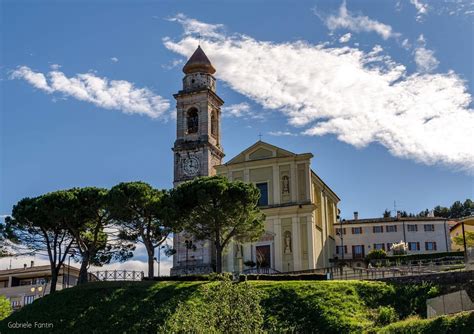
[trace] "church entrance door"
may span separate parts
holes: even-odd
[[[271,252],[270,245],[262,245],[260,246],[256,246],[256,257],[257,267],[262,268],[271,268]]]

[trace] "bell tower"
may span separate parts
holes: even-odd
[[[174,187],[178,186],[182,182],[201,176],[211,176],[216,174],[215,166],[221,164],[224,156],[221,140],[221,107],[224,102],[216,93],[216,80],[213,74],[217,72],[199,45],[183,68],[185,75],[183,79],[183,88],[174,96],[177,102],[177,127],[176,138],[173,149],[174,157]],[[171,270],[171,275],[179,275],[191,273],[201,274],[213,272],[212,265],[215,257],[211,243],[207,241],[197,241],[185,231],[174,235],[173,242],[173,247],[176,251],[173,257],[173,266]]]
[[[174,95],[177,102],[177,127],[176,140],[173,147],[174,157],[174,186],[184,181],[200,176],[208,176],[215,175],[214,166],[220,165],[224,156],[223,149],[221,145],[221,107],[224,102],[216,93],[216,80],[213,74],[217,72],[199,45],[183,68],[185,75],[183,79],[183,89]]]

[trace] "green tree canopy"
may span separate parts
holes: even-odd
[[[118,184],[110,190],[108,198],[108,204],[111,216],[114,220],[119,231],[122,239],[137,242],[142,242],[146,248],[148,259],[148,277],[154,277],[154,257],[155,249],[165,242],[170,233],[172,232],[175,226],[173,221],[166,219],[169,208],[165,208],[162,201],[165,191],[155,189],[148,184],[143,182],[128,182]]]
[[[9,300],[4,296],[0,295],[0,321],[9,316],[12,312],[12,308]]]
[[[67,227],[76,240],[75,258],[81,262],[79,278],[78,284],[84,283],[88,281],[88,269],[90,265],[101,266],[109,263],[113,260],[124,261],[133,256],[134,244],[116,238],[116,230],[113,225],[109,210],[107,208],[108,190],[103,188],[89,187],[83,188],[76,188],[68,190],[71,195],[70,214],[73,218],[66,221]]]
[[[51,272],[51,285],[50,292],[55,293],[59,271],[63,264],[66,257],[74,243],[74,239],[67,228],[66,221],[72,218],[69,216],[70,210],[69,204],[71,199],[71,193],[59,191],[32,198],[25,198],[19,201],[13,208],[11,217],[7,217],[5,221],[5,226],[2,232],[5,238],[12,242],[14,249],[26,251],[35,254],[46,254],[50,262]]]
[[[222,273],[222,252],[232,239],[240,242],[256,240],[264,233],[264,216],[257,205],[261,193],[254,185],[241,182],[230,182],[226,178],[218,176],[198,178],[182,184],[170,192],[175,211],[179,213],[179,218],[184,224],[184,229],[199,240],[212,240],[216,256],[216,269],[217,273]]]

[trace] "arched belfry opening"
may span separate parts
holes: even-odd
[[[199,122],[199,118],[198,111],[197,109],[193,107],[188,110],[186,120],[187,118],[187,133],[189,134],[196,133],[198,132]]]

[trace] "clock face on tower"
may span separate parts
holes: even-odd
[[[183,160],[183,170],[185,174],[189,176],[193,176],[197,174],[199,170],[199,162],[198,158],[194,157],[190,157]]]

